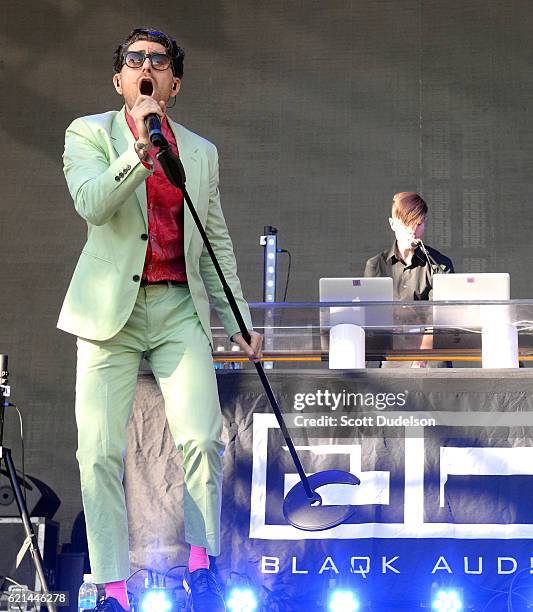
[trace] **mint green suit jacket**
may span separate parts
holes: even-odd
[[[65,138],[64,173],[76,210],[87,223],[88,229],[87,241],[78,261],[59,316],[58,328],[86,339],[101,341],[111,338],[125,325],[132,311],[139,289],[138,277],[142,276],[148,241],[141,239],[141,235],[148,232],[146,187],[145,180],[152,172],[141,163],[134,149],[134,138],[126,122],[124,109],[78,118],[68,127]],[[213,247],[248,329],[252,329],[249,310],[242,294],[232,245],[221,208],[219,193],[218,153],[214,145],[180,125],[170,120],[186,175],[186,187]],[[240,330],[228,305],[218,277],[188,209],[184,203],[184,246],[187,277],[192,298],[205,333],[211,342],[209,297],[229,337]]]

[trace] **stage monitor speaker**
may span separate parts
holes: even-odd
[[[63,552],[58,555],[56,590],[65,592],[69,592],[69,606],[61,607],[60,612],[77,612],[78,608],[78,600],[77,602],[79,588],[83,581],[83,575],[90,572],[85,570],[88,563],[87,554],[82,552]]]
[[[39,592],[41,586],[30,553],[27,551],[19,567],[15,567],[17,555],[26,537],[21,518],[0,518],[0,576],[6,576]],[[57,523],[42,517],[32,517],[31,522],[37,538],[37,544],[43,560],[43,565],[49,589],[54,591],[56,569],[59,527]],[[4,585],[5,590],[9,585]]]
[[[50,487],[41,481],[31,476],[26,475],[24,480],[19,472],[18,478],[22,491],[25,495],[29,515],[33,517],[43,517],[52,519],[61,503],[58,497]],[[0,517],[19,517],[20,515],[7,473],[4,469],[0,469]]]

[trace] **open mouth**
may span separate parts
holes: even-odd
[[[151,96],[153,92],[153,86],[152,82],[148,79],[143,79],[140,84],[140,93],[143,95]]]

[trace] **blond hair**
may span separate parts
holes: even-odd
[[[405,226],[410,227],[422,223],[427,215],[428,207],[422,197],[415,192],[399,192],[393,196],[391,215],[401,221]]]

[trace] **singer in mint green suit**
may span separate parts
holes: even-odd
[[[218,555],[222,470],[221,416],[211,352],[209,297],[229,337],[238,332],[238,326],[225,299],[223,289],[186,205],[184,216],[184,249],[188,286],[140,285],[146,253],[148,225],[145,181],[152,171],[142,164],[134,148],[134,138],[126,122],[124,109],[76,119],[66,130],[64,172],[76,210],[87,223],[89,232],[60,313],[58,328],[78,336],[78,357],[76,391],[76,417],[79,431],[77,457],[79,464],[93,578],[99,583],[123,580],[129,572],[127,515],[122,480],[127,425],[131,412],[140,360],[143,356],[149,361],[163,395],[170,429],[177,446],[182,449],[185,475],[184,496],[185,537],[188,543],[207,548],[209,554]],[[233,293],[248,329],[252,329],[249,311],[238,280],[233,249],[221,208],[218,187],[218,154],[214,145],[170,120],[186,175],[186,186]]]

